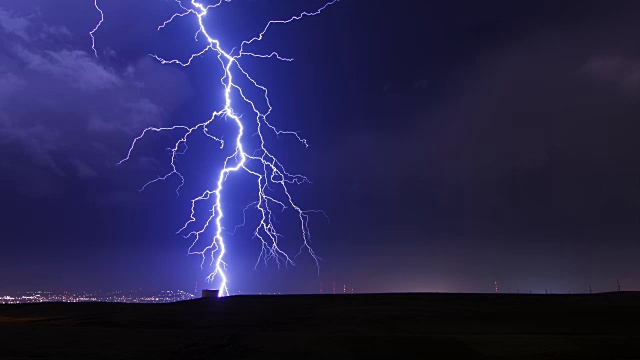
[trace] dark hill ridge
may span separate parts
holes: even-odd
[[[328,358],[347,353],[353,358],[394,357],[453,359],[470,358],[640,359],[640,292],[619,292],[588,295],[462,294],[366,294],[342,295],[239,296],[217,299],[200,299],[168,304],[72,303],[48,303],[0,306],[0,358],[28,359],[33,358],[137,358],[163,359],[187,356],[191,359],[264,358]]]

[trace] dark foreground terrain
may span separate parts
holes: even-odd
[[[217,299],[201,299],[169,304],[64,303],[49,303],[0,306],[0,359],[261,359],[357,359],[361,358],[490,359],[640,359],[640,293],[621,292],[591,295],[427,294],[312,295],[298,296],[246,296]]]

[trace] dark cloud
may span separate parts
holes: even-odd
[[[28,30],[31,25],[31,23],[28,18],[15,15],[10,12],[0,8],[0,27],[8,34],[12,34],[20,37],[24,40],[29,41]]]
[[[594,77],[614,84],[619,86],[625,90],[630,91],[634,93],[640,90],[640,58],[636,58],[612,55],[601,55],[591,57],[580,70]]]
[[[112,49],[107,59],[96,59],[89,49],[74,49],[69,30],[63,25],[42,23],[42,17],[35,15],[25,17],[0,9],[0,27],[5,33],[0,49],[0,105],[0,144],[3,148],[18,147],[31,156],[33,164],[49,170],[50,174],[57,176],[75,176],[83,178],[94,178],[103,171],[107,162],[116,163],[113,147],[131,139],[134,134],[151,125],[159,125],[167,121],[172,113],[190,91],[185,77],[180,71],[162,66],[147,58],[128,60],[120,59]],[[171,83],[171,87],[157,86],[161,83]]]
[[[612,50],[611,43],[623,44],[632,40],[638,26],[629,21],[626,11],[620,11],[595,20],[592,14],[575,21],[525,29],[511,34],[513,39],[468,55],[474,60],[457,67],[445,66],[430,70],[435,64],[417,65],[412,74],[442,71],[431,84],[418,77],[391,79],[391,83],[407,84],[396,92],[388,82],[381,95],[374,95],[369,103],[382,110],[380,116],[387,118],[392,130],[368,128],[344,136],[337,147],[335,156],[342,172],[365,194],[369,194],[371,203],[398,202],[399,218],[413,218],[416,211],[421,212],[430,229],[445,229],[462,233],[492,233],[582,231],[615,227],[620,222],[633,222],[639,216],[637,207],[629,208],[630,195],[640,189],[640,171],[631,165],[640,148],[631,129],[635,128],[640,110],[628,95],[636,93],[640,84],[640,69],[637,57],[627,56],[631,49],[625,46]],[[447,213],[446,220],[455,223],[452,229],[440,216],[431,214],[432,208]],[[436,48],[429,51],[445,53],[450,49]],[[599,55],[608,52],[619,55]]]
[[[90,91],[96,91],[123,86],[124,80],[111,69],[107,68],[102,65],[90,55],[83,51],[74,50],[46,51],[37,53],[28,50],[20,46],[16,46],[13,51],[19,59],[23,62],[27,69],[44,75],[48,75],[55,79],[66,83],[81,90]]]

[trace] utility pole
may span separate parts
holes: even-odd
[[[617,289],[619,293],[621,290],[620,284],[618,279],[617,281]]]
[[[591,285],[589,285],[589,290],[591,295],[593,293],[592,290]]]

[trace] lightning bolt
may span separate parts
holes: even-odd
[[[104,14],[102,10],[99,7],[97,1],[99,0],[94,0],[94,5],[100,14],[101,18],[97,25],[96,26],[89,34],[92,40],[92,48],[97,59],[98,56],[97,51],[95,48],[95,39],[94,34],[99,28],[103,22],[104,20]]]
[[[307,148],[307,140],[301,137],[298,132],[278,129],[267,120],[272,110],[267,88],[255,81],[243,68],[240,61],[244,57],[270,58],[286,61],[294,60],[275,53],[261,54],[244,50],[252,44],[261,41],[269,29],[274,25],[291,23],[304,17],[318,15],[326,8],[340,0],[332,0],[314,12],[305,12],[285,20],[270,20],[258,35],[242,42],[230,52],[223,50],[219,40],[212,36],[204,21],[210,11],[232,0],[221,0],[210,6],[194,0],[185,6],[186,0],[175,0],[181,9],[158,27],[159,31],[179,18],[192,17],[197,20],[198,28],[194,40],[206,39],[207,46],[184,61],[174,59],[168,60],[153,54],[149,54],[163,64],[172,64],[187,67],[196,59],[211,51],[215,54],[223,71],[220,81],[224,89],[224,107],[212,113],[210,118],[193,126],[177,125],[169,127],[149,127],[134,139],[126,156],[118,164],[129,160],[137,143],[150,133],[163,132],[179,132],[183,135],[169,150],[171,154],[171,171],[148,182],[142,187],[141,191],[151,184],[175,177],[181,179],[176,194],[185,183],[185,179],[176,166],[176,157],[187,151],[187,144],[191,136],[197,133],[203,134],[224,149],[228,144],[209,132],[209,127],[214,121],[223,119],[230,120],[237,128],[237,134],[231,144],[233,151],[225,159],[212,189],[207,189],[191,201],[191,213],[184,225],[177,233],[193,240],[188,253],[202,256],[201,269],[210,256],[213,270],[206,280],[220,279],[219,296],[229,295],[227,269],[224,257],[226,250],[223,234],[223,198],[225,181],[232,173],[243,171],[254,176],[257,181],[257,200],[244,209],[243,214],[251,207],[259,211],[260,219],[253,232],[253,237],[261,241],[261,250],[256,263],[256,268],[262,260],[266,266],[272,260],[279,266],[295,265],[293,260],[304,251],[310,254],[319,270],[319,258],[310,246],[309,215],[323,211],[315,210],[303,210],[294,202],[288,187],[293,184],[310,183],[305,176],[289,173],[267,148],[262,131],[271,131],[278,137],[282,135],[294,137]],[[298,253],[292,257],[279,248],[278,242],[281,237],[274,225],[275,219],[273,211],[277,208],[294,210],[298,216],[302,241]],[[247,151],[243,143],[245,124],[233,108],[232,93],[251,107],[255,116],[255,126],[260,145],[252,152]],[[251,85],[263,93],[267,111],[260,111],[254,101],[245,95],[245,91],[234,81],[236,77],[248,80]],[[201,227],[194,228],[197,219],[195,206],[200,202],[213,200],[213,204],[210,215]],[[198,251],[193,249],[204,236],[205,231],[213,226],[215,234],[203,250]],[[280,190],[280,197],[273,195],[275,186]]]

